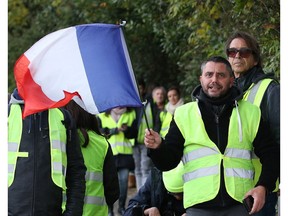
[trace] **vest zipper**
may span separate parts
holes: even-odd
[[[220,183],[219,194],[221,198],[222,202],[222,206],[224,206],[225,202],[224,203],[223,199],[224,201],[223,196],[224,198],[223,193],[223,187],[225,187],[224,178],[224,173],[223,162],[223,158],[222,156],[221,163],[220,179]],[[221,152],[220,145],[221,145],[220,142],[220,130],[219,121],[219,117],[224,109],[224,107],[223,107],[219,115],[215,114],[215,119],[217,130],[217,145],[222,155],[223,153]]]
[[[33,189],[32,206],[32,215],[34,216],[35,214],[35,198],[36,194],[35,187],[36,178],[36,174],[37,158],[36,160],[37,152],[36,154],[37,148],[37,141],[36,126],[37,114],[33,114],[33,124],[30,125],[33,125],[33,133],[34,139],[32,140],[34,140],[33,144],[34,152],[34,157],[33,162],[34,160],[33,169]]]

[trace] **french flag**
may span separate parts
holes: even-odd
[[[142,106],[136,82],[121,25],[96,23],[94,24],[85,24],[62,29],[47,35],[38,41],[17,60],[14,67],[14,74],[19,94],[25,102],[23,117],[47,109],[65,106],[71,99],[75,100],[81,107],[92,114],[96,114],[118,106],[134,107],[138,107]]]

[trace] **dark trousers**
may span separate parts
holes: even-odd
[[[186,216],[249,216],[249,215],[243,204],[239,204],[231,207],[219,208],[213,208],[209,209],[207,208],[203,209],[195,208],[191,207],[186,210]]]
[[[272,192],[274,193],[271,193],[267,195],[264,207],[257,213],[252,216],[275,216],[276,214],[276,207],[275,209],[278,199],[278,197],[277,192]]]

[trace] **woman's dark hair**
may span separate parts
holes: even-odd
[[[169,87],[167,91],[167,95],[169,91],[174,90],[176,91],[179,96],[179,99],[181,97],[181,93],[179,87],[175,85],[174,85],[170,87]]]
[[[101,135],[100,130],[99,132],[98,122],[96,117],[97,116],[86,111],[81,107],[73,100],[71,100],[65,107],[71,114],[74,119],[75,120],[77,129],[80,129],[84,137],[85,141],[83,145],[85,147],[88,145],[89,141],[89,137],[87,131],[90,130],[94,131],[95,132],[100,135]]]

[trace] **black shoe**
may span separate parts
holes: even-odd
[[[125,211],[126,210],[122,207],[120,207],[118,208],[118,212],[120,215],[124,215]]]
[[[113,204],[112,206],[108,206],[108,216],[114,216],[113,209]]]

